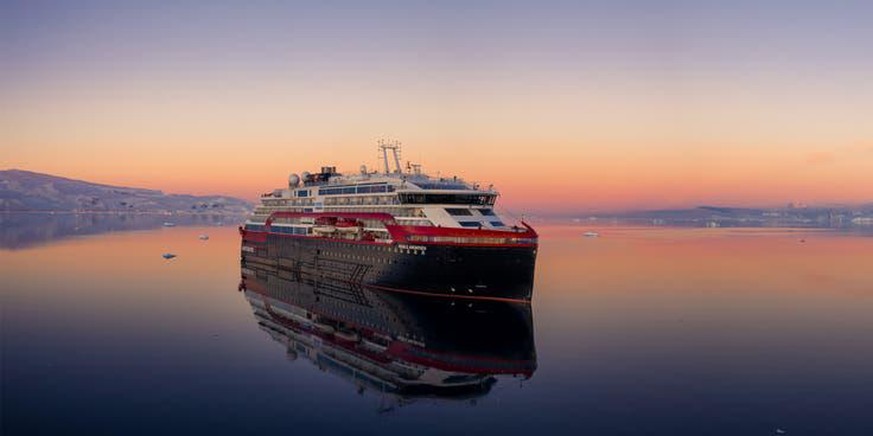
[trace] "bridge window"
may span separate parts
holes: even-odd
[[[421,182],[413,181],[415,185],[422,189],[427,190],[436,190],[440,189],[451,190],[470,190],[471,188],[463,183],[453,182]]]
[[[370,185],[346,186],[341,186],[325,188],[319,188],[319,195],[347,195],[352,194],[375,193],[379,193],[394,192],[394,186],[389,186],[383,183],[384,184]]]
[[[401,203],[408,204],[442,204],[465,205],[493,205],[497,196],[490,194],[444,194],[402,193],[399,195]]]

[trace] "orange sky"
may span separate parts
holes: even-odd
[[[296,10],[300,5],[250,10],[249,21],[239,22],[231,11],[206,8],[169,14],[155,10],[20,7],[6,14],[7,68],[0,79],[0,168],[20,168],[106,183],[153,188],[176,193],[222,193],[251,199],[283,184],[288,174],[331,164],[346,172],[377,164],[375,141],[383,136],[404,141],[404,159],[423,163],[425,171],[493,184],[503,193],[501,204],[522,212],[596,211],[719,204],[740,206],[873,201],[873,96],[871,56],[860,56],[870,26],[857,26],[861,12],[795,7],[786,21],[784,9],[744,4],[722,10],[694,9],[687,5],[652,17],[637,7],[582,11],[566,5],[552,9],[440,11],[387,8],[382,15],[356,10]],[[196,13],[200,22],[186,22],[184,12]],[[573,17],[593,20],[584,29]],[[407,22],[389,19],[399,13]]]

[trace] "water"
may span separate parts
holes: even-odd
[[[531,309],[407,302],[366,294],[368,299],[393,302],[386,322],[413,325],[442,359],[463,357],[481,367],[509,367],[477,390],[440,396],[426,393],[395,394],[291,350],[286,337],[265,327],[258,301],[272,297],[272,313],[291,320],[294,307],[281,300],[289,295],[312,295],[312,288],[286,277],[273,282],[296,289],[263,295],[240,289],[239,237],[234,227],[204,226],[117,232],[20,244],[0,250],[2,279],[2,434],[127,434],[280,432],[418,434],[472,433],[637,435],[644,434],[765,435],[873,434],[873,237],[820,231],[704,229],[598,228],[599,238],[581,237],[590,228],[543,226]],[[321,294],[320,306],[356,310],[354,304],[338,303]],[[501,332],[513,342],[488,341]],[[163,260],[166,251],[179,257]]]

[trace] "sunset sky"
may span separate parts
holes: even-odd
[[[19,168],[105,183],[154,188],[176,193],[220,193],[255,199],[258,194],[283,185],[288,174],[334,164],[341,170],[356,171],[361,163],[376,168],[376,140],[385,137],[404,142],[404,159],[422,163],[426,172],[460,176],[499,188],[504,206],[521,211],[599,211],[717,204],[742,206],[873,201],[873,2],[737,1],[470,2],[362,1],[289,2],[273,1],[132,2],[82,1],[0,1],[0,169]]]

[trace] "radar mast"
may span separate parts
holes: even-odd
[[[389,165],[388,150],[391,150],[395,164],[395,170],[392,172],[398,174],[402,173],[400,162],[400,158],[401,142],[396,140],[392,141],[387,141],[383,139],[378,141],[378,146],[382,153],[382,158],[384,166],[384,171],[386,175],[392,173]]]

